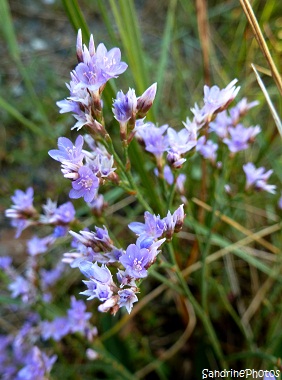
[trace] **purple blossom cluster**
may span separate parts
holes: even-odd
[[[5,211],[5,216],[12,220],[11,225],[16,228],[16,239],[20,236],[23,230],[28,227],[34,225],[50,225],[54,227],[53,237],[56,238],[65,235],[68,230],[67,226],[75,219],[75,210],[71,202],[67,202],[57,207],[57,203],[48,199],[47,204],[43,206],[44,213],[40,215],[33,205],[33,200],[34,190],[30,186],[25,192],[17,189],[11,199],[13,203],[11,207]],[[44,238],[43,240],[35,237],[33,239],[29,244],[29,254],[34,255],[39,253],[46,252],[45,248],[53,242],[51,236]],[[38,253],[34,252],[38,250]]]
[[[90,318],[92,317],[92,313],[86,311],[86,307],[85,303],[81,300],[76,300],[73,295],[71,298],[71,307],[67,311],[66,316],[57,317],[51,321],[42,321],[40,324],[40,330],[41,336],[43,340],[53,339],[56,341],[60,341],[64,337],[69,334],[77,333],[78,332],[84,335],[84,336],[88,341],[92,341],[97,334],[97,328],[90,325]]]
[[[209,140],[204,135],[197,141],[199,131],[205,126],[209,125],[216,116],[222,118],[219,115],[223,114],[229,105],[235,98],[240,88],[235,86],[237,79],[234,79],[226,88],[221,90],[216,86],[210,87],[204,85],[204,104],[201,109],[197,104],[191,110],[194,115],[192,121],[188,118],[183,123],[185,128],[177,131],[167,125],[159,127],[150,122],[145,122],[142,120],[136,123],[135,130],[136,137],[140,144],[144,145],[146,150],[155,156],[158,170],[161,173],[164,166],[163,154],[167,152],[166,163],[175,169],[180,169],[186,160],[185,156],[195,148],[207,159],[214,163],[216,159],[216,153],[218,145]],[[244,105],[242,103],[237,112],[237,118],[244,113]],[[255,133],[253,131],[253,135],[247,137],[250,139]],[[245,109],[249,107],[246,103]],[[235,110],[233,113],[235,119]]]
[[[98,311],[105,312],[109,311],[114,314],[123,306],[127,309],[128,313],[132,311],[133,303],[139,301],[136,295],[139,291],[136,282],[148,276],[148,268],[155,262],[160,250],[160,246],[166,241],[171,240],[173,234],[179,232],[182,227],[185,215],[183,205],[181,205],[172,215],[169,211],[166,217],[162,218],[148,212],[144,212],[145,223],[135,222],[129,224],[129,227],[138,237],[135,244],[130,244],[126,250],[115,247],[106,227],[101,228],[97,227],[92,232],[85,230],[78,233],[70,231],[71,235],[75,238],[75,244],[76,250],[72,252],[68,252],[64,254],[64,261],[70,264],[73,268],[78,267],[83,275],[89,279],[84,282],[88,289],[80,293],[88,297],[88,300],[96,298],[103,303],[98,307]],[[108,267],[110,266],[118,267],[115,282],[113,276]]]
[[[145,146],[146,150],[155,156],[158,170],[162,171],[164,164],[163,156],[166,151],[167,155],[167,164],[173,168],[180,169],[186,160],[184,156],[196,146],[197,142],[196,128],[183,128],[178,132],[167,125],[165,125],[158,127],[151,122],[144,122],[143,120],[136,124],[135,129],[135,135],[139,143]]]
[[[218,113],[214,121],[209,124],[210,132],[215,132],[219,139],[225,143],[232,154],[234,154],[238,152],[246,149],[249,147],[250,143],[254,142],[256,136],[261,130],[259,126],[250,127],[246,127],[240,123],[242,117],[246,115],[249,110],[258,104],[256,101],[248,103],[246,98],[243,98],[237,105],[229,110],[229,114],[226,109],[222,112]]]
[[[102,109],[101,94],[108,80],[112,78],[116,78],[127,69],[127,64],[121,61],[121,54],[120,49],[114,48],[108,51],[103,43],[100,43],[96,50],[95,47],[93,36],[90,37],[89,47],[82,44],[82,34],[80,29],[78,32],[76,49],[77,53],[78,64],[71,73],[71,81],[67,86],[70,92],[70,96],[67,99],[56,102],[60,109],[60,113],[71,112],[77,121],[73,128],[81,129],[85,124],[99,134],[105,135],[104,127],[99,123],[102,119],[101,112]]]
[[[20,274],[12,265],[12,259],[9,257],[4,257],[0,263],[0,267],[7,276],[9,280],[8,289],[10,292],[12,298],[16,298],[20,297],[25,304],[33,304],[41,294],[43,302],[50,302],[52,299],[52,290],[56,284],[61,278],[66,271],[65,265],[61,261],[53,263],[53,268],[47,269],[41,267],[39,257],[28,252],[29,256],[25,262],[24,268],[21,268]],[[27,243],[28,246],[29,241]]]
[[[36,219],[38,214],[33,205],[33,201],[34,193],[33,188],[29,187],[25,192],[21,190],[16,190],[14,194],[10,199],[14,202],[10,208],[5,211],[5,216],[12,219],[12,226],[16,228],[16,238],[18,238],[23,230],[34,223],[34,219]]]
[[[234,85],[239,81],[235,79],[230,82],[226,88],[221,89],[217,86],[208,87],[206,84],[204,87],[204,97],[203,101],[204,105],[200,108],[196,102],[194,106],[191,110],[194,115],[193,122],[200,128],[210,123],[218,113],[223,112],[235,98],[241,88]]]
[[[267,181],[273,172],[273,170],[271,170],[265,171],[265,167],[256,168],[254,164],[250,162],[243,166],[243,169],[246,175],[246,190],[248,190],[252,188],[258,191],[266,191],[273,194],[276,192],[276,187],[277,186],[268,184]]]
[[[215,132],[220,142],[216,143],[205,134],[197,139],[196,149],[202,156],[213,164],[220,168],[223,164],[220,162],[216,162],[219,145],[222,142],[226,144],[231,154],[231,159],[238,152],[248,149],[251,143],[255,142],[255,137],[261,132],[261,128],[257,125],[246,128],[241,122],[242,117],[246,115],[249,110],[258,104],[257,100],[249,103],[244,97],[237,105],[228,110],[226,108],[238,93],[239,89],[232,86],[237,82],[233,81],[225,89],[220,91],[216,86],[209,89],[205,86],[204,90],[205,94],[204,102],[204,106],[201,110],[196,104],[193,110],[194,118],[192,122],[188,118],[184,124],[187,129],[192,125],[196,125],[199,130],[204,125],[209,126],[208,133]],[[276,186],[267,184],[267,181],[273,171],[271,170],[267,171],[262,167],[257,169],[254,164],[250,162],[243,166],[247,181],[245,190],[254,189],[258,191],[264,190],[271,193],[275,193]],[[230,185],[225,185],[226,193],[231,194],[231,189]],[[224,102],[226,96],[230,96],[230,101]],[[218,107],[220,103],[223,107]]]
[[[98,198],[98,191],[99,185],[107,179],[113,181],[118,181],[117,175],[114,173],[115,169],[113,167],[114,161],[113,156],[110,155],[102,145],[94,143],[96,142],[87,134],[87,142],[91,145],[92,151],[82,150],[84,141],[83,137],[79,134],[74,144],[67,138],[61,136],[58,140],[58,149],[49,151],[49,155],[55,160],[61,162],[61,169],[64,176],[72,181],[72,188],[69,194],[70,198],[75,199],[83,197],[86,202],[90,203]]]
[[[41,380],[49,378],[49,374],[54,364],[57,359],[56,355],[49,356],[40,347],[40,332],[38,328],[38,324],[40,319],[39,315],[34,313],[26,316],[27,321],[26,321],[15,335],[11,334],[4,336],[0,336],[0,375],[1,379],[6,380],[14,379],[17,380]]]
[[[42,342],[51,339],[58,341],[69,334],[79,333],[85,338],[87,342],[91,343],[97,334],[97,328],[91,325],[90,320],[92,313],[86,311],[86,304],[81,300],[77,300],[72,295],[71,300],[71,306],[67,311],[66,316],[57,317],[52,321],[41,320],[40,314],[34,313],[27,313],[25,316],[25,321],[16,334],[0,335],[0,379],[7,380],[13,379],[18,380],[41,380],[49,378],[49,374],[54,364],[57,359],[56,355],[46,355],[46,342],[44,345],[45,350],[41,349]]]
[[[105,137],[106,133],[103,118],[103,103],[101,99],[101,95],[107,82],[112,78],[116,78],[127,69],[127,64],[121,61],[121,54],[120,49],[115,47],[108,51],[103,43],[100,43],[96,50],[93,37],[91,34],[88,48],[82,44],[82,34],[80,29],[78,32],[76,49],[77,53],[78,64],[70,74],[71,80],[67,87],[70,93],[69,98],[56,102],[59,108],[61,113],[71,112],[74,117],[77,121],[73,128],[78,130],[86,125],[94,134]],[[136,119],[144,118],[152,105],[156,94],[157,85],[156,83],[151,86],[140,96],[136,98],[135,89],[130,89],[125,95],[122,90],[118,92],[116,98],[113,102],[113,109],[114,117],[119,121],[122,140],[127,140],[127,124],[134,125]]]
[[[115,119],[120,123],[121,140],[130,142],[134,136],[134,132],[128,136],[128,132],[127,128],[129,125],[129,132],[133,131],[137,119],[138,120],[142,120],[147,114],[152,105],[156,95],[157,88],[157,84],[155,83],[149,87],[140,97],[136,97],[135,90],[131,88],[125,95],[122,90],[118,92],[116,98],[113,102],[113,106],[112,110],[114,114]]]

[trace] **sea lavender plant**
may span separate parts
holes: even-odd
[[[8,289],[12,298],[20,297],[24,304],[28,304],[42,312],[42,304],[47,310],[56,294],[53,290],[65,274],[76,273],[86,289],[71,296],[71,307],[63,314],[41,319],[39,315],[26,323],[15,338],[9,335],[2,340],[4,372],[18,379],[45,379],[56,360],[56,355],[49,356],[41,349],[42,341],[62,342],[67,336],[78,334],[90,345],[97,338],[97,330],[91,323],[92,313],[86,309],[95,310],[96,301],[98,312],[109,312],[114,315],[122,308],[129,314],[142,295],[142,284],[151,273],[180,295],[180,304],[188,299],[211,339],[213,349],[219,361],[224,364],[223,356],[203,299],[201,305],[191,292],[181,267],[181,259],[174,252],[176,236],[185,224],[185,213],[191,213],[185,184],[189,175],[188,165],[192,156],[208,161],[217,176],[222,174],[223,182],[232,179],[232,173],[218,160],[228,148],[230,160],[235,160],[241,151],[247,150],[261,129],[258,125],[254,127],[245,127],[241,120],[257,102],[248,103],[246,97],[229,109],[241,87],[236,87],[237,79],[232,80],[225,88],[204,86],[203,106],[193,105],[191,121],[187,116],[184,127],[176,129],[167,124],[157,124],[145,119],[156,97],[157,83],[153,84],[138,98],[133,87],[126,92],[118,90],[112,105],[112,118],[119,124],[120,134],[119,146],[115,147],[109,128],[104,119],[103,92],[109,80],[122,74],[127,68],[127,64],[121,60],[121,51],[117,48],[107,50],[103,43],[96,48],[91,34],[88,46],[82,44],[82,32],[78,31],[76,50],[78,65],[70,72],[71,80],[67,87],[70,95],[57,103],[61,113],[72,113],[76,121],[72,129],[81,130],[74,143],[67,137],[58,137],[58,149],[49,150],[49,156],[60,163],[63,177],[72,182],[69,197],[82,206],[83,212],[94,215],[94,222],[76,219],[76,211],[70,200],[60,205],[48,199],[41,215],[33,205],[33,188],[29,187],[25,192],[17,189],[12,197],[13,204],[6,212],[16,230],[16,238],[28,227],[52,228],[52,233],[35,235],[27,241],[27,258],[24,269],[19,273],[8,257],[0,259],[0,267],[8,278]],[[110,227],[106,215],[107,203],[105,199],[109,187],[116,187],[136,198],[144,213],[144,222],[137,216],[128,223],[128,227],[136,236],[130,243],[122,246]],[[155,181],[155,203],[147,200],[142,190],[142,181],[132,165],[129,146],[135,139],[153,161],[148,167],[154,174],[147,172],[146,179]],[[276,186],[266,183],[272,173],[249,162],[242,167],[247,177],[245,189],[246,193],[253,189],[275,193]],[[68,237],[73,239],[68,248],[62,247],[60,261],[54,260],[52,266],[44,267],[44,262],[53,247]],[[91,346],[84,351],[90,360],[95,360],[99,356]],[[233,196],[230,184],[224,182],[221,189]],[[169,279],[156,271],[160,268],[166,268]],[[17,360],[13,364],[8,352],[12,349]],[[78,293],[87,296],[87,302],[75,298]],[[206,257],[203,252],[202,268],[205,274]],[[205,289],[205,279],[203,275],[201,288]],[[204,227],[199,223],[196,229]],[[89,148],[84,149],[85,142]]]

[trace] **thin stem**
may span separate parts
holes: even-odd
[[[211,343],[221,365],[221,367],[226,369],[228,368],[222,352],[221,347],[213,327],[211,322],[208,316],[203,309],[191,292],[179,268],[176,260],[174,251],[172,243],[168,243],[168,248],[171,260],[175,266],[176,269],[175,272],[184,292],[191,303],[195,311],[196,315],[200,318],[207,333],[210,339]]]
[[[121,160],[114,147],[112,141],[111,137],[108,135],[106,135],[106,142],[108,149],[113,156],[120,169],[123,174],[127,179],[132,189],[132,190],[139,201],[143,206],[146,211],[153,212],[152,208],[150,206],[144,198],[139,190],[138,186],[137,186],[130,170],[126,168],[126,167]]]
[[[272,76],[281,95],[282,95],[282,81],[281,77],[273,60],[261,30],[251,5],[249,1],[247,0],[240,0],[243,10],[245,13],[249,23],[251,26],[254,33],[256,39],[262,52],[264,55],[268,64],[272,74]]]
[[[176,180],[175,180],[172,186],[171,187],[171,188],[168,199],[167,204],[167,210],[170,210],[172,206],[173,201],[176,188]]]

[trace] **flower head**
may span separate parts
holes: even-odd
[[[24,380],[40,380],[45,379],[48,374],[51,370],[53,365],[57,358],[56,354],[51,357],[49,357],[36,346],[34,346],[30,354],[26,357],[26,361],[25,365],[18,373],[17,378]]]
[[[47,251],[48,249],[49,244],[54,240],[52,237],[48,236],[44,238],[40,238],[36,236],[34,236],[34,237],[27,241],[27,250],[29,255],[34,256],[38,255]]]
[[[235,153],[239,151],[247,149],[249,145],[249,143],[253,141],[255,136],[261,131],[260,127],[258,126],[246,128],[241,124],[239,124],[235,127],[230,127],[229,126],[228,131],[230,135],[230,138],[224,138],[223,141],[228,147],[231,152]]]
[[[236,82],[237,84],[237,79],[232,80],[227,87],[221,90],[218,86],[207,87],[205,84],[204,89],[204,106],[200,109],[197,104],[190,110],[193,112],[195,121],[198,126],[202,126],[207,123],[211,121],[217,113],[224,111],[228,106],[234,99],[238,93],[241,87],[235,87]]]
[[[21,190],[16,190],[14,194],[11,198],[14,204],[10,208],[5,211],[5,216],[12,219],[11,225],[17,229],[16,238],[18,238],[23,230],[34,222],[31,220],[37,216],[37,212],[33,206],[33,195],[34,193],[33,188],[29,187],[25,192]]]
[[[133,303],[138,301],[138,299],[134,291],[130,289],[123,289],[118,292],[120,299],[119,297],[118,305],[121,307],[126,307],[128,313],[130,314],[131,311],[133,306]]]
[[[97,189],[99,186],[99,180],[93,172],[88,167],[84,166],[83,166],[79,168],[78,172],[79,176],[78,179],[72,182],[72,186],[73,188],[71,189],[69,194],[70,198],[72,198],[76,199],[82,197],[84,198],[85,202],[91,202],[95,197],[97,193]]]
[[[159,215],[157,216],[146,211],[144,215],[145,223],[135,222],[130,223],[128,226],[136,235],[140,236],[144,239],[148,237],[150,237],[154,239],[159,238],[163,234],[166,227],[165,222],[161,219]]]
[[[113,103],[113,112],[116,119],[117,120],[121,123],[126,123],[130,118],[136,114],[137,106],[137,100],[134,89],[129,89],[129,90],[126,95],[121,91],[118,92],[116,98]]]
[[[216,153],[218,148],[218,144],[215,143],[211,140],[206,140],[206,138],[207,137],[203,136],[198,139],[196,150],[200,152],[200,153],[204,158],[209,160],[213,163],[215,163],[217,155]]]
[[[157,83],[155,83],[149,87],[137,100],[137,111],[138,109],[137,116],[139,118],[144,118],[149,110],[151,108],[155,98],[157,89]]]
[[[243,166],[243,169],[246,175],[246,179],[247,181],[246,185],[246,189],[253,187],[257,190],[264,190],[270,193],[274,194],[276,191],[276,186],[267,184],[267,181],[270,176],[273,172],[274,171],[270,170],[266,172],[264,167],[256,168],[254,164],[250,162]]]
[[[150,255],[149,251],[145,248],[141,248],[141,249],[136,245],[134,244],[130,244],[127,249],[125,254],[121,256],[119,260],[125,268],[127,274],[134,278],[143,278],[147,276],[147,272],[146,267],[150,259]]]
[[[82,161],[84,157],[84,153],[82,152],[83,142],[84,142],[83,138],[80,134],[76,140],[74,145],[68,138],[63,137],[59,137],[58,142],[58,150],[50,150],[48,153],[51,157],[57,161],[61,162],[68,161],[74,164],[75,164]]]

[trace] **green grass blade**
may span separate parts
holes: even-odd
[[[147,74],[145,66],[146,57],[142,45],[134,2],[130,0],[121,0],[118,2],[114,0],[110,0],[110,4],[121,38],[128,59],[129,67],[134,79],[137,91],[141,94],[148,86]]]
[[[159,96],[157,96],[154,105],[154,109],[157,114],[161,98],[160,94],[164,93],[163,92],[163,87],[165,82],[164,78],[169,56],[169,48],[171,43],[175,19],[175,15],[177,0],[171,0],[169,6],[166,19],[166,23],[163,35],[161,51],[160,58],[158,66],[158,70],[157,79]]]
[[[240,0],[240,2],[248,20],[248,21],[252,28],[253,32],[261,50],[264,55],[272,74],[272,76],[281,95],[282,95],[282,80],[277,68],[272,57],[265,40],[258,22],[254,13],[251,5],[249,0]]]
[[[41,136],[46,138],[47,140],[49,135],[44,132],[44,130],[39,127],[34,123],[28,119],[23,116],[18,110],[9,103],[5,101],[6,100],[1,97],[0,98],[0,108],[1,108],[7,112],[15,119],[21,123],[24,126],[34,133]]]
[[[268,265],[265,264],[257,258],[250,255],[242,249],[234,246],[229,251],[233,253],[249,264],[255,267],[261,271],[267,274],[268,276],[276,279],[282,281],[282,277],[277,275],[276,271],[271,269]],[[209,229],[198,222],[194,218],[186,218],[185,223],[188,226],[193,229],[197,228],[197,233],[200,233],[206,238],[210,233]],[[216,233],[212,233],[211,240],[212,243],[222,248],[227,248],[233,244],[225,238]],[[245,238],[248,239],[248,237]]]
[[[258,72],[253,64],[252,63],[252,68],[254,71],[259,85],[264,95],[267,102],[272,115],[274,121],[280,134],[280,135],[282,139],[282,124],[277,112],[271,100],[267,90]]]
[[[89,40],[90,34],[88,26],[82,12],[78,3],[77,0],[62,0],[62,3],[64,7],[66,13],[71,23],[76,31],[77,33],[78,29],[82,29],[82,35],[84,40]]]
[[[11,14],[7,0],[0,0],[0,12],[2,19],[6,21],[1,23],[0,28],[3,34],[6,43],[8,48],[9,54],[12,60],[16,65],[20,74],[22,77],[28,94],[33,105],[37,109],[42,121],[45,125],[46,130],[49,126],[49,121],[42,103],[40,102],[39,98],[35,92],[33,84],[29,75],[21,60],[20,51],[17,40],[13,25]]]

